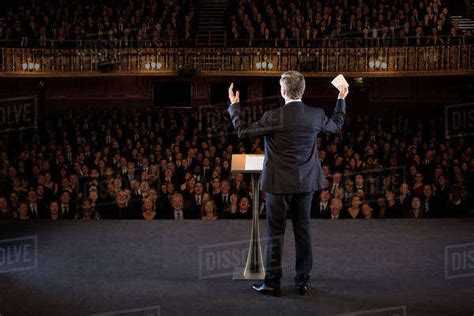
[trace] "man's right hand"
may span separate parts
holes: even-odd
[[[338,99],[340,99],[344,100],[348,94],[349,92],[349,91],[348,87],[342,86],[339,87],[339,92]]]
[[[231,104],[234,104],[240,102],[240,94],[238,90],[235,94],[233,90],[234,85],[232,82],[229,88],[229,100]]]

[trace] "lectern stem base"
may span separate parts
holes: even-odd
[[[248,273],[244,274],[244,270],[240,268],[236,268],[233,274],[233,280],[264,280],[265,274],[264,272],[250,273]]]

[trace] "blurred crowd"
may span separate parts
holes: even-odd
[[[239,0],[232,6],[228,37],[230,42],[236,46],[285,47],[318,47],[332,45],[357,47],[374,46],[400,46],[421,45],[456,44],[463,40],[459,36],[472,34],[461,34],[457,22],[452,20],[447,4],[443,0],[403,1],[393,0],[379,1],[347,0],[343,1],[321,0],[298,1],[294,0]]]
[[[457,21],[452,21],[448,3],[442,0],[405,1],[395,0],[376,1],[350,0],[339,1],[331,0],[241,0],[229,2],[228,18],[223,22],[227,27],[226,42],[228,46],[253,47],[339,47],[438,45],[456,44],[472,40],[472,33],[464,34],[460,31]],[[133,0],[129,1],[109,0],[77,0],[68,2],[63,0],[33,1],[20,0],[3,6],[9,8],[0,13],[0,42],[6,47],[67,48],[144,48],[196,46],[197,17],[194,12],[199,11],[193,0]]]
[[[57,113],[42,119],[37,130],[4,132],[0,136],[0,218],[22,220],[53,219],[148,219],[200,219],[205,220],[228,219],[249,219],[254,211],[265,217],[265,193],[261,194],[259,206],[254,207],[249,175],[231,172],[231,156],[237,153],[262,153],[263,138],[241,140],[237,138],[225,109],[139,111],[128,109]],[[471,138],[445,138],[441,125],[436,119],[424,122],[402,117],[382,119],[372,115],[348,116],[341,135],[320,134],[318,140],[319,153],[326,182],[324,191],[315,193],[311,217],[328,219],[458,217],[473,216],[474,178],[474,163]],[[250,121],[258,119],[266,108],[253,107],[244,109],[244,119]]]
[[[3,46],[18,47],[57,48],[132,48],[155,47],[176,47],[188,42],[193,42],[194,34],[194,5],[192,0],[142,0],[120,1],[108,0],[96,1],[92,0],[68,1],[59,0],[41,1],[36,0],[30,1],[21,0],[13,2],[10,9],[6,11],[3,18],[0,14],[0,42]]]

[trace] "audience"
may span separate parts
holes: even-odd
[[[237,153],[263,153],[261,138],[241,140],[236,136],[225,109],[140,111],[128,109],[108,109],[95,112],[59,112],[39,121],[38,131],[13,131],[0,134],[0,220],[129,219],[163,220],[200,219],[206,220],[225,219],[252,219],[253,199],[249,175],[230,173],[231,155]],[[348,116],[342,133],[338,135],[320,134],[318,138],[319,153],[326,187],[314,195],[311,218],[326,219],[460,217],[473,216],[474,159],[469,138],[445,139],[439,122],[424,122],[403,117],[381,119],[375,115]],[[262,115],[264,107],[244,108],[244,119],[249,121]],[[265,194],[262,194],[258,212],[262,218],[265,213]]]
[[[230,21],[228,25],[228,38],[234,46],[286,47],[357,46],[398,46],[458,43],[460,32],[457,23],[452,22],[448,7],[443,0],[423,1],[416,2],[410,1],[365,1],[361,0],[347,1],[313,0],[306,1],[284,0],[242,0],[234,2],[230,9]]]
[[[175,47],[194,43],[194,5],[192,0],[161,0],[117,1],[105,0],[101,1],[85,0],[64,2],[59,0],[41,1],[37,0],[29,1],[22,0],[12,2],[4,14],[0,13],[0,39],[6,46],[15,47],[62,48],[136,48],[159,47]]]
[[[323,47],[436,45],[457,44],[464,40],[471,41],[470,34],[461,34],[457,22],[453,22],[447,4],[441,0],[419,1],[373,1],[353,0],[349,1],[315,0],[302,1],[288,0],[240,0],[229,2],[227,26],[227,44],[233,46],[250,47]],[[41,1],[37,0],[29,1],[22,0],[13,2],[0,14],[0,40],[8,47],[61,48],[148,48],[190,46],[196,43],[196,21],[194,0],[95,1],[83,0],[64,2],[59,0]],[[461,39],[459,35],[466,35],[469,39]]]

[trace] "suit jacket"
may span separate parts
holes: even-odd
[[[189,195],[187,202],[185,206],[187,216],[192,219],[200,219],[202,215],[201,211],[203,206],[203,195],[201,195],[201,204],[199,205],[197,204],[196,195],[194,194],[190,196]]]
[[[316,218],[327,218],[329,213],[330,213],[330,202],[328,201],[326,206],[323,210],[321,207],[321,203],[319,198],[315,197],[313,199],[311,211],[311,218],[315,219]]]
[[[340,133],[344,122],[346,104],[344,100],[338,100],[331,119],[327,117],[323,109],[310,107],[299,101],[290,102],[279,108],[265,112],[259,121],[248,124],[241,119],[241,109],[239,103],[231,104],[228,109],[233,124],[239,137],[247,137],[264,136],[265,150],[265,157],[260,186],[262,191],[278,194],[311,192],[321,190],[324,186],[324,179],[317,148],[316,141],[319,132]]]
[[[231,193],[227,193],[227,200],[226,204],[223,200],[223,195],[224,194],[220,193],[213,196],[213,200],[215,201],[217,210],[217,215],[221,216],[223,214],[225,206],[229,205],[230,201],[230,197]]]

